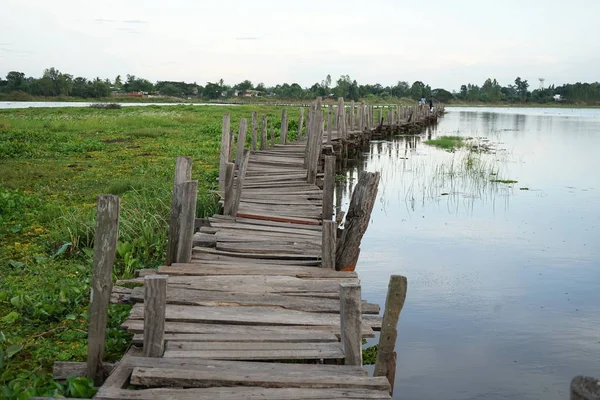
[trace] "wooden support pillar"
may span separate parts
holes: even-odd
[[[188,263],[191,259],[196,209],[198,181],[187,181],[176,185],[174,192],[176,206],[175,213],[177,217],[176,223],[178,234],[174,249],[174,260],[170,263]]]
[[[230,153],[230,117],[228,113],[223,116],[222,131],[221,150],[220,157],[219,180],[219,190],[222,191],[224,190],[225,182],[225,164],[229,161]]]
[[[333,121],[334,117],[333,112],[333,105],[329,104],[328,106],[327,123],[327,143],[332,146],[333,125]]]
[[[354,283],[343,284],[340,284],[340,314],[341,336],[341,345],[344,353],[346,365],[362,366],[362,322],[361,299],[361,285]]]
[[[249,151],[245,151],[243,155],[241,164],[238,172],[236,189],[235,193],[234,202],[232,209],[232,216],[236,217],[239,209],[246,172],[249,159],[250,153]]]
[[[317,104],[316,111],[312,126],[311,132],[309,151],[307,170],[307,181],[310,185],[316,183],[316,177],[322,144],[323,128],[323,114],[320,101],[318,99]]]
[[[171,207],[168,235],[168,240],[166,252],[166,265],[170,265],[175,262],[177,256],[178,242],[180,235],[180,227],[179,223],[182,205],[176,192],[179,184],[191,180],[192,159],[189,157],[183,157],[179,156],[176,161],[175,174]],[[225,173],[226,166],[222,170]],[[223,181],[225,184],[225,176]]]
[[[271,120],[270,125],[270,137],[271,147],[274,147],[275,143],[275,138],[273,124]]]
[[[338,113],[339,111],[338,117],[339,115],[338,122],[338,137],[344,140],[347,136],[346,123],[346,117],[344,101],[343,97],[339,97],[341,98],[338,98]]]
[[[356,130],[355,115],[355,103],[353,100],[351,103],[350,115],[349,130],[352,131]]]
[[[244,117],[240,121],[238,138],[236,156],[235,161],[236,167],[240,168],[239,167],[243,154],[245,146],[247,130],[247,121]]]
[[[353,192],[347,214],[342,234],[339,240],[336,255],[336,270],[353,271],[356,265],[360,251],[360,243],[368,225],[376,197],[380,178],[380,172],[371,172],[361,171],[358,182]]]
[[[286,108],[282,110],[281,129],[280,140],[280,144],[286,144],[287,142],[288,124],[288,120]]]
[[[392,275],[390,278],[385,306],[376,362],[374,372],[374,376],[386,376],[390,384],[393,393],[396,366],[396,356],[395,349],[397,334],[397,327],[399,316],[405,301],[407,290],[407,281],[406,277],[398,275]]]
[[[336,239],[336,230],[337,232],[336,222],[331,220],[323,220],[322,237],[322,268],[335,269],[335,261]]]
[[[233,216],[233,205],[235,200],[234,183],[234,171],[235,165],[232,163],[226,163],[225,185],[224,202],[224,207],[223,214],[227,216]]]
[[[335,186],[335,163],[336,157],[332,155],[333,156],[324,156],[324,170],[323,193],[323,197],[322,220],[331,220],[333,216],[333,201]]]
[[[257,150],[257,123],[258,125],[257,115],[256,111],[252,111],[252,122],[251,130],[252,128],[251,137],[251,142],[252,150],[255,151]]]
[[[380,107],[378,110],[378,118],[377,125],[380,125],[381,124],[383,120],[383,116],[382,115],[383,109]]]
[[[233,155],[235,138],[235,130],[231,129],[230,128],[229,139],[229,149],[228,162],[230,161],[234,161]]]
[[[299,140],[303,138],[303,134],[304,114],[304,108],[302,107],[300,107],[299,112],[299,116],[298,131],[297,140]]]
[[[591,377],[577,376],[572,379],[570,386],[570,400],[600,400],[600,380]]]
[[[314,125],[313,127],[316,111],[316,102],[313,102],[307,116],[307,125],[306,129],[307,133],[307,140],[305,148],[303,168],[308,169],[310,158],[310,153],[313,140],[314,132]]]
[[[263,114],[262,119],[261,134],[261,138],[260,149],[262,150],[266,150],[267,146],[267,116]]]
[[[119,197],[112,195],[103,195],[97,197],[97,211],[94,244],[94,248],[89,313],[88,347],[86,376],[94,381],[97,385],[101,385],[104,377],[102,363],[104,355],[109,302],[112,290],[112,270],[114,262],[117,242],[119,221]]]
[[[164,337],[165,325],[166,307],[167,275],[149,275],[144,277],[144,329],[143,346],[144,356],[149,357],[162,357],[164,348]]]

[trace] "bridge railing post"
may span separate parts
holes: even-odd
[[[144,329],[143,346],[144,356],[149,357],[162,357],[164,348],[164,339],[166,308],[167,275],[149,275],[144,277]]]
[[[340,284],[340,315],[341,337],[341,344],[345,359],[345,364],[348,365],[362,366],[362,323],[361,300],[361,285],[354,283],[350,284]]]

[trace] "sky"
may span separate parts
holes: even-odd
[[[359,1],[351,0],[305,0],[301,2],[266,0],[195,0],[125,0],[54,0],[1,0],[0,5],[0,77],[15,69],[38,78],[50,66],[75,76],[110,78],[130,74],[153,81],[164,80],[194,82],[202,85],[222,79],[230,85],[246,79],[271,85],[296,82],[305,87],[323,81],[329,73],[334,82],[343,74],[361,83],[392,85],[399,81],[421,80],[432,87],[458,91],[461,84],[472,83],[480,85],[488,78],[495,78],[503,85],[509,85],[518,76],[529,80],[531,89],[539,86],[538,78],[546,78],[545,85],[600,81],[600,42],[597,35],[600,0],[426,0],[416,1],[382,0]]]

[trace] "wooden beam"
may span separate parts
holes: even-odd
[[[386,376],[393,392],[396,366],[396,357],[395,348],[397,336],[397,327],[399,316],[405,301],[407,290],[407,278],[399,275],[392,275],[389,282],[379,343],[375,367],[374,372],[374,376]]]
[[[145,357],[162,357],[164,349],[164,344],[166,304],[167,275],[149,275],[144,278],[144,335],[143,348]]]
[[[380,172],[370,172],[362,171],[359,176],[359,180],[353,192],[342,234],[338,243],[336,254],[336,270],[354,270],[360,251],[360,242],[367,228],[375,201],[380,177]]]
[[[223,214],[229,216],[233,216],[233,206],[235,201],[234,180],[234,172],[235,164],[229,162],[226,165],[225,184],[224,201],[224,205]]]
[[[179,184],[191,180],[192,160],[190,157],[183,157],[177,157],[175,171],[170,217],[168,235],[168,240],[166,252],[166,260],[167,266],[176,261],[177,255],[178,242],[180,234],[180,227],[178,223],[181,211],[181,207],[180,198],[177,193],[177,188]],[[222,172],[226,172],[224,168]]]
[[[242,193],[244,181],[248,164],[250,153],[246,151],[243,155],[240,167],[238,173],[237,182],[234,201],[231,215],[235,217],[237,214],[239,209]]]
[[[288,124],[288,120],[287,113],[286,109],[282,109],[281,127],[280,138],[280,144],[286,144],[287,142]]]
[[[247,120],[243,118],[240,121],[238,138],[236,155],[235,164],[239,168],[244,152],[247,130]]]
[[[257,124],[258,124],[256,111],[252,111],[251,134],[251,142],[252,150],[255,151],[257,150]]]
[[[223,117],[220,159],[219,178],[219,190],[224,190],[225,186],[225,164],[229,161],[230,149],[230,140],[229,136],[230,132],[230,115],[226,113]]]
[[[333,216],[333,212],[334,202],[333,200],[335,188],[335,164],[336,156],[324,156],[324,170],[323,193],[322,220],[331,220]]]
[[[336,233],[337,229],[335,221],[327,220],[323,220],[322,241],[322,268],[336,269],[335,268]]]
[[[97,198],[97,212],[95,233],[91,291],[90,298],[88,340],[87,371],[87,377],[94,380],[96,384],[101,384],[103,380],[102,360],[104,355],[109,302],[112,290],[112,270],[114,262],[117,242],[119,221],[119,197],[112,195],[102,195]]]
[[[362,327],[361,298],[361,288],[359,284],[352,283],[342,284],[340,286],[340,313],[341,335],[341,343],[345,358],[345,365],[353,365],[362,366],[362,337],[361,333]]]

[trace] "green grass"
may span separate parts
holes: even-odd
[[[441,136],[438,138],[424,141],[423,143],[443,149],[449,151],[454,151],[457,149],[465,146],[465,138],[458,136]]]
[[[0,110],[0,283],[0,398],[17,399],[48,395],[83,396],[75,390],[86,385],[80,381],[62,385],[50,379],[54,361],[86,361],[88,310],[96,196],[111,193],[121,196],[119,241],[114,272],[115,279],[131,277],[137,269],[156,267],[164,261],[168,217],[176,156],[190,156],[193,160],[192,178],[199,181],[197,216],[201,217],[213,214],[217,206],[215,194],[220,148],[222,115],[230,112],[232,119],[232,129],[236,129],[240,118],[251,118],[251,111],[258,111],[260,128],[260,114],[266,114],[279,135],[281,107],[237,106],[223,107],[182,106],[147,106],[116,109],[74,108],[53,108]],[[129,344],[130,336],[118,328],[129,312],[129,306],[111,305],[105,361],[118,360]],[[298,108],[288,108],[291,140],[297,136]]]

